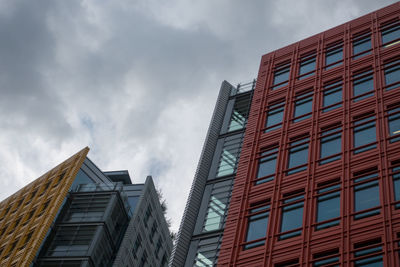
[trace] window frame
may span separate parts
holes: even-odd
[[[265,126],[264,133],[271,132],[282,127],[284,119],[285,111],[285,107],[286,103],[285,99],[281,99],[274,101],[269,104],[265,113],[266,113]],[[281,113],[281,118],[280,122],[273,124],[268,126],[268,118],[272,115],[278,114],[276,113]]]
[[[296,93],[294,102],[293,103],[293,116],[292,122],[294,123],[308,119],[312,117],[313,107],[314,101],[314,92],[313,88],[311,88],[302,91],[298,93]],[[302,105],[306,104],[311,103],[311,106],[308,112],[304,113],[301,114],[296,116],[296,112],[299,111],[299,107]]]
[[[389,143],[392,143],[400,141],[400,129],[393,132],[391,132],[391,121],[394,125],[395,123],[392,122],[398,122],[400,126],[400,105],[398,104],[394,104],[396,105],[389,105],[387,108],[386,114],[385,117],[387,117],[387,123],[388,135]]]
[[[389,172],[389,174],[391,178],[393,198],[392,197],[393,204],[395,209],[400,209],[400,187],[399,189],[400,183],[400,160],[396,160],[396,161],[391,162],[391,166]],[[396,182],[399,186],[397,187],[396,186]],[[397,192],[396,189],[396,187],[397,188]]]
[[[363,266],[365,264],[377,262],[380,259],[383,264],[384,262],[382,255],[383,254],[382,243],[381,238],[377,238],[371,240],[355,243],[353,246],[353,257],[352,261],[355,267],[356,266]],[[359,264],[363,264],[363,265],[357,265]]]
[[[369,65],[369,67],[353,72],[352,75],[351,79],[352,83],[351,84],[352,88],[351,93],[352,91],[352,95],[351,99],[354,103],[366,99],[375,95],[375,86],[374,81],[375,83],[374,75],[374,71]],[[362,87],[364,86],[362,85],[367,83],[372,80],[372,88],[369,90],[358,94],[354,91],[359,89],[355,87],[361,86]]]
[[[340,265],[340,256],[339,249],[337,248],[335,249],[329,249],[331,250],[315,253],[313,255],[312,266],[315,267],[339,267]],[[333,264],[338,264],[336,265]]]
[[[257,167],[257,172],[254,184],[257,185],[269,182],[274,180],[276,174],[277,166],[277,161],[279,154],[279,146],[278,144],[274,144],[269,146],[262,149],[258,156],[257,161],[258,162]],[[272,161],[273,160],[275,160],[274,167],[274,172],[260,176],[260,166],[264,163]]]
[[[251,204],[247,212],[246,219],[246,234],[244,240],[243,246],[243,250],[246,250],[265,245],[269,222],[270,212],[271,206],[269,199]],[[264,220],[262,219],[266,219],[265,228],[265,232],[264,236],[248,240],[249,236],[249,231],[251,226],[253,222]]]
[[[280,213],[280,218],[279,227],[278,240],[285,240],[294,237],[303,235],[302,234],[304,214],[305,194],[304,188],[300,190],[298,190],[288,193],[284,194],[280,201],[280,207],[279,205]],[[302,212],[300,227],[293,228],[288,230],[282,231],[284,221],[285,211],[293,211],[301,208]]]
[[[288,85],[290,79],[290,75],[291,65],[292,65],[290,60],[286,60],[288,61],[284,61],[275,65],[275,67],[273,71],[273,76],[271,90],[276,90],[284,87]],[[278,83],[275,83],[275,80],[277,76],[277,72],[280,75],[287,73],[288,73],[288,79]]]
[[[380,187],[381,189],[380,180],[380,176],[379,171],[377,167],[372,167],[370,168],[355,172],[353,172],[351,180],[352,195],[353,201],[352,210],[352,214],[353,220],[358,220],[377,215],[381,213],[382,206],[381,202],[381,198]],[[373,187],[377,192],[378,205],[370,207],[360,210],[357,209],[356,204],[365,204],[365,201],[357,202],[357,192],[370,190]],[[371,201],[370,197],[367,201]]]
[[[394,89],[400,87],[400,62],[400,58],[396,58],[396,59],[388,61],[383,63],[383,70],[385,86],[384,87],[386,91],[389,91]],[[397,75],[399,78],[397,81],[392,82],[388,84],[387,81],[387,75],[396,72],[398,72],[398,75]]]
[[[342,149],[342,127],[341,123],[335,123],[337,124],[330,125],[326,127],[321,128],[320,132],[319,133],[319,154],[318,165],[322,165],[341,159]],[[328,143],[332,141],[337,141],[335,140],[340,139],[340,152],[331,154],[326,156],[322,157],[323,145]]]
[[[342,65],[343,59],[343,40],[339,40],[339,41],[334,42],[327,45],[325,51],[325,70],[329,70],[334,68],[340,65]],[[328,57],[339,53],[341,53],[341,57],[339,60],[333,61],[328,64],[328,59],[330,58]]]
[[[340,225],[341,215],[341,196],[342,186],[340,178],[337,178],[332,180],[326,181],[318,184],[314,195],[316,203],[315,216],[315,230],[317,231]],[[324,201],[333,199],[338,197],[339,202],[339,206],[338,208],[339,212],[339,216],[330,218],[328,219],[319,221],[318,218],[319,211],[320,209],[319,204]]]
[[[376,116],[375,112],[370,112],[357,116],[353,117],[352,124],[352,150],[354,155],[357,154],[371,150],[377,148],[377,142],[376,121]],[[374,127],[375,131],[375,140],[372,141],[367,143],[362,144],[356,147],[356,133],[358,133],[369,129]]]
[[[287,149],[287,159],[286,172],[285,170],[286,176],[294,174],[308,169],[309,157],[309,153],[310,135],[307,133],[302,135],[291,138]],[[298,165],[292,166],[290,166],[290,161],[293,154],[303,150],[307,150],[307,155],[306,162]]]
[[[390,47],[399,43],[400,43],[400,36],[397,38],[392,39],[384,42],[384,36],[385,34],[389,34],[396,31],[399,31],[399,36],[400,34],[400,22],[398,18],[397,18],[385,22],[380,25],[380,29],[379,30],[381,34],[380,36],[380,40],[383,47],[386,48]]]
[[[372,54],[372,37],[371,30],[369,29],[364,31],[363,31],[353,35],[352,40],[352,59],[355,60],[365,56],[368,55]],[[368,49],[365,49],[357,53],[355,53],[355,45],[361,45],[368,42],[370,44]]]
[[[322,105],[322,109],[321,107],[323,113],[342,107],[343,99],[343,82],[342,77],[332,80],[328,81],[323,84],[322,101],[321,100]],[[340,101],[329,105],[325,105],[325,98],[330,95],[331,95],[336,93],[340,91],[341,99]]]
[[[297,80],[303,80],[312,76],[315,74],[317,66],[317,52],[314,50],[305,54],[300,57],[299,62],[298,75]],[[302,72],[302,68],[308,68],[305,66],[312,65],[310,64],[314,64],[314,69],[306,72]]]

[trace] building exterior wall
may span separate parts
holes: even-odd
[[[360,266],[362,261],[384,262],[385,266],[400,266],[399,255],[400,220],[399,197],[399,176],[400,144],[399,140],[400,120],[399,110],[400,96],[400,73],[399,69],[400,47],[400,4],[397,3],[263,56],[261,62],[226,224],[218,262],[218,266],[328,266],[326,261],[331,260],[331,266]]]
[[[192,266],[196,264],[200,266],[214,265],[218,259],[219,249],[223,235],[223,231],[238,161],[250,104],[255,81],[250,82],[244,86],[235,88],[224,80],[222,84],[212,119],[209,128],[204,146],[189,196],[171,260],[169,266]]]
[[[0,266],[28,266],[36,256],[45,238],[49,231],[51,225],[54,221],[59,210],[62,205],[79,169],[83,162],[89,150],[85,148],[71,157],[0,203]]]

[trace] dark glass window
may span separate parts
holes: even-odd
[[[222,151],[217,171],[217,177],[234,174],[236,171],[237,166],[240,154],[243,135],[244,134],[239,134],[241,135],[237,135],[226,137],[224,140]]]
[[[303,136],[299,138],[293,138],[293,140],[290,144],[289,153],[288,168],[287,175],[289,175],[297,172],[302,171],[307,169],[308,156],[309,140],[309,136]]]
[[[331,69],[342,64],[343,56],[343,43],[341,42],[333,44],[332,44],[327,47],[325,57],[325,65],[327,70],[330,69]]]
[[[334,250],[318,253],[313,255],[314,263],[313,262],[313,267],[321,267],[325,266],[334,267],[338,267],[340,266],[339,262],[340,258],[339,255],[339,251],[338,249],[334,249]]]
[[[128,199],[128,203],[131,210],[133,212],[139,200],[139,196],[129,196]]]
[[[380,203],[378,173],[377,168],[373,168],[360,172],[354,173],[353,185],[354,189],[354,213],[355,211],[354,219],[359,219],[375,215],[380,213]]]
[[[393,184],[394,196],[394,200],[399,203],[395,204],[395,208],[398,209],[400,208],[400,165],[392,168],[392,176]]]
[[[224,226],[225,222],[231,194],[232,190],[233,180],[232,179],[224,181],[218,182],[211,185],[212,187],[211,194],[207,209],[205,221],[203,227],[203,232],[213,231],[220,229]]]
[[[386,47],[388,47],[396,44],[399,43],[400,35],[400,24],[398,20],[396,20],[391,22],[390,22],[383,25],[381,30],[382,40],[382,44]]]
[[[367,98],[374,95],[374,86],[373,73],[371,69],[365,71],[363,71],[353,75],[353,101],[356,102]]]
[[[282,64],[277,65],[274,72],[273,89],[277,89],[286,86],[288,83],[290,71],[291,62],[290,61]]]
[[[247,120],[250,107],[251,98],[251,94],[247,94],[245,95],[236,97],[228,128],[228,132],[237,130],[242,129],[245,127]]]
[[[354,245],[354,259],[355,257],[354,266],[357,267],[383,267],[382,248],[380,239],[377,239],[369,241],[360,243]]]
[[[256,204],[250,209],[248,219],[248,224],[246,238],[246,242],[251,242],[251,243],[244,245],[244,249],[247,249],[266,244],[265,243],[265,240],[258,240],[265,237],[267,229],[268,223],[270,204]]]
[[[218,236],[214,237],[202,239],[201,239],[198,244],[196,257],[195,259],[194,266],[200,266],[198,267],[209,266],[215,266],[216,261],[217,262],[219,251],[221,244],[221,240],[222,236]]]
[[[400,77],[400,59],[397,59],[397,60],[390,62],[384,65],[384,70],[385,80],[386,90],[390,90],[399,87]]]
[[[265,132],[269,132],[279,128],[281,127],[283,119],[285,102],[281,100],[281,101],[272,104],[268,106],[267,116],[266,121],[266,126],[265,124],[266,129]]]
[[[315,53],[310,54],[312,55],[307,55],[302,57],[300,60],[299,77],[298,79],[300,80],[311,76],[314,75],[316,66],[316,57]]]
[[[328,163],[337,160],[341,158],[341,129],[342,131],[341,125],[335,125],[321,130],[323,131],[320,134],[320,157],[321,161],[319,163],[320,165]]]
[[[260,153],[261,158],[259,158],[258,163],[258,167],[256,184],[260,184],[263,183],[268,182],[274,179],[274,177],[276,169],[276,164],[278,153],[278,146],[273,146],[267,148]]]
[[[324,229],[333,226],[338,225],[340,221],[340,189],[341,187],[340,180],[337,179],[332,181],[327,182],[318,185],[317,196],[317,203],[316,230]]]
[[[78,185],[85,184],[92,184],[93,182],[93,181],[85,172],[80,169],[79,170],[71,187],[73,189],[74,189],[80,186]]]
[[[299,260],[297,259],[294,259],[280,263],[275,264],[274,267],[298,267],[299,265]]]
[[[311,117],[312,108],[313,96],[313,91],[309,91],[304,93],[304,92],[297,95],[296,96],[294,114],[293,118],[294,117],[293,121],[296,122],[306,119]]]
[[[341,107],[342,101],[342,81],[341,79],[339,80],[331,81],[327,83],[324,85],[323,98],[323,112],[325,112]]]
[[[368,150],[376,148],[376,136],[375,115],[368,114],[358,117],[353,123],[353,140],[354,154],[360,153]]]
[[[400,141],[400,106],[399,106],[389,109],[388,112],[388,120],[389,134],[391,138],[390,141],[392,143],[398,141]]]
[[[93,221],[101,221],[110,200],[111,195],[105,195],[94,194],[90,195],[75,195],[71,196],[71,203],[66,213],[63,218],[63,221],[70,222],[80,222],[84,221],[88,222]]]
[[[356,59],[357,59],[366,55],[372,54],[371,53],[371,47],[372,49],[371,42],[371,34],[370,32],[366,32],[366,33],[359,34],[353,37],[353,58]]]
[[[301,229],[303,221],[304,194],[304,190],[300,192],[296,192],[284,195],[282,203],[282,210],[281,221],[280,234],[279,238],[280,240],[300,235],[302,231]]]

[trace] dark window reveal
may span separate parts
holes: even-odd
[[[309,140],[309,136],[305,136],[298,138],[294,138],[294,139],[290,144],[289,153],[288,168],[287,175],[289,175],[297,172],[302,171],[307,169],[308,156]]]
[[[291,62],[290,61],[282,64],[277,65],[274,72],[273,89],[277,89],[286,86],[288,83],[290,71]]]
[[[342,81],[341,79],[333,81],[329,81],[328,83],[324,84],[323,97],[323,102],[322,106],[323,108],[323,112],[325,112],[341,107],[342,101]]]
[[[320,157],[321,161],[319,163],[320,165],[324,164],[340,159],[341,157],[340,152],[341,154],[341,129],[342,131],[341,125],[333,125],[335,126],[331,126],[328,128],[322,129],[322,132],[320,134],[321,138],[320,139]]]
[[[359,72],[353,75],[353,101],[356,102],[367,98],[374,95],[374,86],[373,73],[372,69],[370,69],[365,71]]]
[[[282,209],[280,234],[279,238],[280,240],[300,235],[302,230],[301,229],[303,221],[304,194],[304,191],[287,194],[283,196],[282,205]]]
[[[337,179],[332,181],[326,182],[318,185],[317,196],[317,203],[316,230],[324,229],[329,227],[338,225],[340,221],[340,189],[341,187],[340,180]]]
[[[268,224],[269,212],[270,204],[260,204],[258,203],[251,208],[249,212],[248,223],[246,238],[246,242],[249,242],[249,244],[244,245],[244,249],[247,249],[266,244],[265,243],[265,239],[263,239],[266,235],[267,228]]]
[[[313,258],[314,260],[313,267],[321,267],[325,266],[334,267],[339,267],[339,260],[340,258],[338,249],[334,249],[334,250],[323,252],[319,252],[321,253],[314,254]]]
[[[299,76],[299,80],[309,77],[313,75],[314,75],[316,67],[316,57],[315,53],[310,54],[312,55],[307,55],[302,57],[300,61]]]
[[[376,240],[372,240],[360,243],[354,245],[354,259],[355,257],[354,266],[357,267],[383,267],[382,248],[380,239],[374,239]]]
[[[357,118],[353,123],[353,140],[354,154],[360,153],[368,150],[376,148],[376,132],[375,119],[375,115],[370,114],[366,114]]]
[[[276,169],[276,164],[278,153],[278,146],[272,146],[262,151],[260,155],[261,157],[258,161],[258,167],[256,184],[260,184],[263,183],[268,182],[274,179],[274,177]]]
[[[353,58],[356,59],[357,59],[366,55],[372,54],[371,53],[371,34],[370,32],[366,32],[361,34],[360,34],[353,37]]]
[[[284,108],[285,104],[284,100],[276,103],[270,104],[268,107],[266,122],[265,128],[266,126],[266,128],[265,132],[269,132],[279,128],[282,126],[283,117],[284,113]]]
[[[310,91],[296,95],[295,107],[294,112],[294,117],[293,121],[296,122],[306,119],[311,117],[312,108],[313,96],[313,91]]]
[[[400,106],[397,106],[392,108],[387,112],[388,114],[388,124],[389,132],[390,138],[391,136],[390,143],[392,143],[398,141],[400,141]]]
[[[398,203],[395,204],[395,208],[398,209],[400,208],[400,166],[396,166],[392,168],[392,177],[393,185],[394,201]],[[396,165],[399,165],[399,162],[397,162]]]
[[[397,60],[390,62],[384,65],[384,70],[385,80],[386,90],[390,90],[399,87],[400,77],[400,59],[397,59]]]
[[[354,186],[354,213],[355,211],[354,219],[361,219],[366,217],[375,215],[380,213],[380,204],[378,172],[376,168],[354,173],[353,188]]]
[[[330,69],[331,69],[342,64],[343,56],[343,44],[341,41],[338,43],[329,45],[326,50],[325,59],[325,65],[327,70]]]
[[[382,44],[386,47],[388,47],[396,44],[399,43],[400,35],[400,22],[397,20],[387,23],[382,26],[381,30],[382,40]]]

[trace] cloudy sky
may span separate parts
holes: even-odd
[[[226,80],[234,84],[251,80],[256,77],[261,55],[395,2],[390,0],[297,0],[254,0],[250,1],[232,0],[111,0],[0,0],[0,201],[87,145],[91,148],[89,156],[102,170],[128,169],[134,182],[142,183],[147,175],[152,174],[157,187],[161,188],[169,206],[168,216],[172,219],[172,228],[177,232],[221,82]]]

